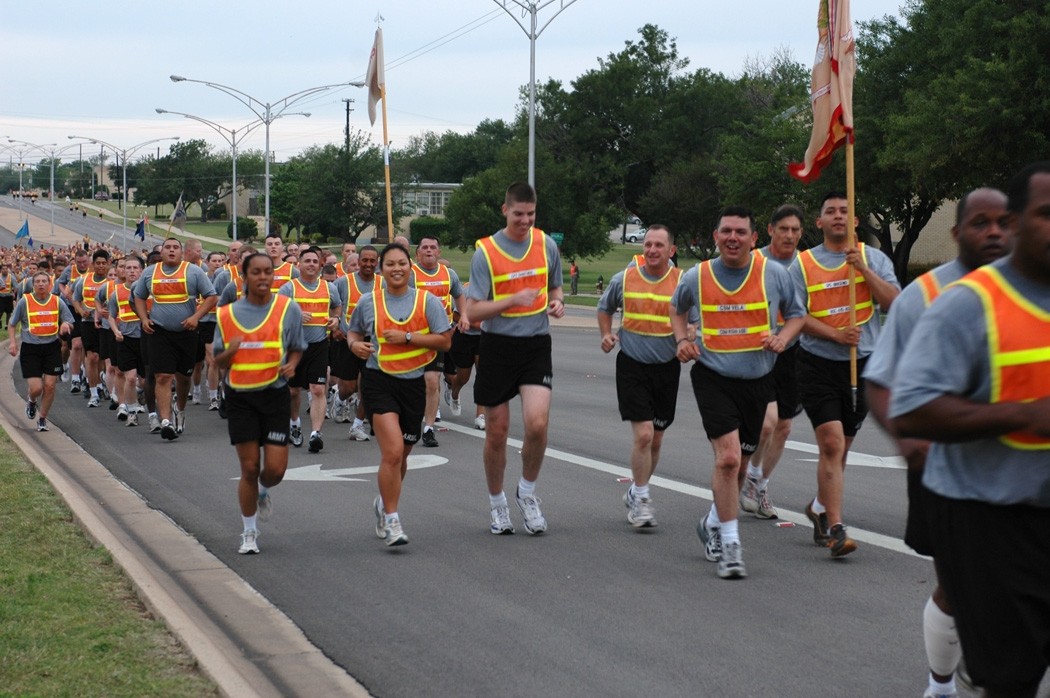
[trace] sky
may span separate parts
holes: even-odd
[[[101,4],[86,12],[82,1],[54,0],[43,5],[19,2],[4,10],[0,32],[0,145],[12,138],[38,144],[71,145],[70,135],[102,140],[126,150],[155,138],[203,138],[222,151],[230,147],[218,131],[183,117],[157,114],[155,108],[194,114],[229,129],[247,127],[256,117],[234,98],[206,85],[171,81],[170,74],[229,86],[275,107],[284,97],[317,86],[363,80],[379,14],[383,21],[390,142],[395,149],[427,131],[469,133],[483,119],[513,120],[521,89],[529,80],[529,38],[515,19],[530,24],[520,5],[537,7],[536,77],[539,84],[553,77],[570,90],[572,79],[599,67],[599,59],[622,50],[644,24],[653,24],[668,32],[692,70],[703,67],[732,77],[740,75],[746,60],[768,57],[780,47],[788,49],[796,60],[809,65],[815,52],[817,0],[738,0],[731,2],[672,0],[521,0],[380,0],[367,4],[352,0],[194,0]],[[383,141],[381,118],[369,125],[366,90],[346,86],[315,94],[293,105],[270,126],[270,148],[280,162],[310,146],[343,142],[346,100],[352,98],[351,129],[361,129],[377,144]],[[852,0],[853,22],[897,14],[904,0]],[[265,148],[263,127],[239,138],[238,151]],[[136,156],[167,151],[168,142],[138,148]],[[71,148],[62,159],[78,158],[78,148]]]

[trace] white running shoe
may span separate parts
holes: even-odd
[[[353,441],[369,441],[370,438],[367,432],[365,432],[363,424],[360,426],[352,427],[349,432],[349,438]]]
[[[219,407],[219,399],[216,395],[216,397],[210,399],[208,410],[211,411],[218,411]]]
[[[257,544],[258,531],[252,529],[244,531],[241,535],[241,544],[238,550],[238,554],[257,554],[260,552]]]
[[[120,421],[126,421],[129,415],[129,413],[127,405],[122,403],[119,406],[117,410],[117,419]]]
[[[761,519],[774,519],[778,518],[777,510],[774,508],[768,495],[768,491],[759,491],[758,496],[758,509],[754,512],[755,516]]]
[[[403,531],[402,527],[399,520],[395,520],[385,524],[385,542],[387,546],[398,546],[407,544],[409,540],[407,536]]]
[[[126,421],[125,426],[129,427],[133,427],[138,425],[137,412],[132,412],[128,414]]]
[[[385,512],[383,508],[381,497],[377,495],[374,500],[373,504],[373,508],[376,518],[375,533],[378,538],[385,539],[387,535],[385,525]]]
[[[517,496],[516,500],[524,520],[524,526],[527,532],[533,535],[541,534],[547,530],[547,523],[540,509],[541,500],[533,495],[526,495],[525,497]]]
[[[514,534],[515,530],[510,518],[510,514],[509,505],[506,504],[491,508],[490,515],[490,532],[494,535],[505,535]]]
[[[486,427],[486,419],[485,414],[481,414],[475,417],[474,423],[474,427],[478,430],[485,431]]]
[[[655,519],[653,507],[650,498],[646,497],[632,497],[629,489],[624,495],[623,499],[624,503],[627,508],[627,520],[633,527],[638,528],[656,527],[657,523]]]
[[[721,539],[720,527],[707,528],[709,514],[700,521],[696,528],[697,533],[705,546],[705,556],[708,561],[715,562],[719,561],[723,553],[723,547]]]
[[[719,577],[725,579],[741,579],[747,576],[746,568],[743,561],[742,552],[742,545],[736,541],[723,544],[721,556],[718,562],[717,572]]]
[[[450,398],[450,408],[453,416],[460,416],[462,412],[461,401],[457,398]]]
[[[201,404],[201,389],[199,385],[193,387],[191,394],[191,400],[192,404],[197,405]]]
[[[268,492],[258,494],[257,507],[257,517],[260,522],[268,522],[272,516],[273,510],[272,498]]]
[[[740,506],[743,511],[750,513],[756,513],[759,507],[758,498],[758,484],[756,480],[750,476],[745,478],[743,486],[740,493]]]

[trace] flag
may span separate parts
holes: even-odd
[[[811,100],[813,112],[813,129],[803,163],[789,163],[788,170],[791,175],[804,182],[812,182],[818,178],[823,167],[829,163],[835,150],[853,139],[852,97],[854,77],[856,70],[855,43],[849,9],[849,0],[820,0],[818,15],[818,41],[811,82]]]
[[[371,125],[375,125],[376,115],[376,106],[379,100],[385,98],[385,78],[382,33],[381,28],[377,28],[374,43],[372,48],[366,73],[365,81],[369,91],[368,100],[368,113]]]
[[[183,195],[181,194],[170,217],[170,223],[179,229],[179,230],[184,232],[184,228],[187,217],[183,203]]]
[[[28,219],[26,219],[17,233],[15,237],[16,240],[24,238],[28,238],[30,235],[28,221]]]
[[[141,220],[137,222],[136,229],[134,235],[144,242],[145,239],[145,220]]]
[[[34,246],[34,242],[33,239],[30,235],[27,240],[28,246],[31,250]]]

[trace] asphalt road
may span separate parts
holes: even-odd
[[[719,580],[693,529],[708,504],[712,456],[683,370],[677,420],[668,433],[653,495],[660,527],[644,534],[625,523],[623,503],[630,435],[615,412],[614,359],[601,353],[594,328],[559,328],[554,331],[555,380],[549,451],[538,489],[551,530],[542,537],[525,536],[512,503],[516,536],[498,537],[488,534],[488,507],[481,462],[482,433],[471,428],[473,409],[466,391],[462,417],[447,417],[436,449],[416,448],[399,511],[411,545],[388,550],[372,531],[378,445],[347,441],[347,426],[326,422],[324,452],[316,455],[294,448],[286,481],[274,491],[275,517],[261,527],[260,556],[236,555],[240,522],[235,495],[238,467],[222,421],[202,405],[188,408],[187,434],[175,442],[122,426],[107,409],[91,410],[62,383],[52,420],[154,507],[164,512],[295,621],[316,645],[376,695],[544,696],[581,695],[739,696],[918,695],[926,684],[920,613],[933,583],[931,565],[902,548],[906,486],[887,439],[868,423],[854,446],[858,455],[848,468],[845,512],[859,551],[837,562],[813,544],[801,510],[815,488],[812,430],[801,416],[770,492],[791,528],[747,517],[740,522],[749,579]],[[517,447],[509,452],[508,494],[520,471]],[[585,321],[594,311],[572,310]]]

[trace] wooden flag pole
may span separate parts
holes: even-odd
[[[846,160],[847,226],[847,249],[857,248],[855,201],[854,152],[853,137],[851,133],[847,138],[846,149]],[[856,272],[854,267],[848,270],[849,275],[848,282],[849,316],[850,328],[854,330],[857,326],[856,311]],[[857,409],[858,380],[857,369],[857,346],[850,345],[850,370],[851,392],[853,410]]]
[[[388,231],[387,238],[388,243],[393,242],[395,235],[393,228],[391,184],[390,173],[390,142],[388,134],[387,109],[387,97],[385,83],[381,87],[382,116],[383,128],[383,140],[384,146],[383,150],[384,164],[385,186],[386,207]]]

